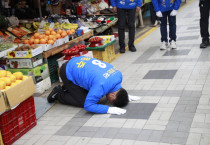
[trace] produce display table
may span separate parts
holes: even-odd
[[[88,47],[85,49],[93,52],[93,57],[97,59],[102,60],[102,61],[110,63],[111,62],[115,59],[115,56],[114,43],[117,41],[115,40],[111,42],[106,44],[106,45],[95,47]]]
[[[93,32],[91,29],[89,32],[85,33],[81,36],[74,39],[70,41],[69,42],[62,45],[49,50],[45,52],[43,52],[43,58],[47,58],[54,55],[59,53],[66,49],[71,45],[69,44],[76,43],[77,43],[84,40],[89,38],[93,36]]]

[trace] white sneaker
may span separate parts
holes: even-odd
[[[170,43],[170,48],[172,49],[176,49],[177,48],[176,43],[173,39]]]
[[[164,41],[163,41],[160,47],[160,50],[166,50],[168,45],[168,43],[167,43]]]

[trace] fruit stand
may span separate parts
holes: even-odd
[[[33,94],[40,95],[50,88],[53,83],[59,80],[59,69],[64,62],[68,61],[74,57],[81,56],[94,57],[107,62],[113,61],[115,57],[114,46],[113,44],[115,40],[113,35],[107,36],[94,36],[101,32],[101,28],[107,29],[114,25],[118,20],[113,16],[88,15],[87,10],[92,14],[95,14],[94,9],[87,0],[87,4],[83,4],[87,6],[86,13],[83,12],[82,6],[78,6],[78,12],[76,13],[69,14],[58,9],[57,13],[53,10],[54,12],[48,15],[42,15],[43,17],[38,18],[31,13],[27,13],[22,14],[22,11],[13,11],[16,5],[12,8],[7,8],[6,11],[0,12],[0,145],[4,144],[9,145],[15,142],[19,138],[36,125],[36,117],[34,99]],[[18,2],[17,5],[26,8],[30,5],[25,5],[30,1],[24,1],[22,2]],[[29,12],[30,8],[26,10]],[[10,15],[11,12],[13,16]],[[51,3],[48,6],[50,7]]]

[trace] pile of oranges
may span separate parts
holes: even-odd
[[[75,32],[75,30],[73,29],[65,31],[66,30],[59,29],[56,31],[55,31],[51,28],[50,28],[43,34],[39,33],[35,33],[30,39],[26,39],[24,40],[24,44],[30,44],[28,45],[39,44],[51,44],[53,45],[56,40],[62,38],[66,37],[67,35],[74,34]]]

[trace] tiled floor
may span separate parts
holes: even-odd
[[[160,39],[160,33],[158,29],[153,32],[136,45],[137,49],[136,53],[127,52],[111,63],[123,73],[123,87],[126,88],[131,95],[136,95],[142,97],[139,101],[130,103],[126,108],[128,112],[124,115],[120,116],[105,114],[93,114],[85,111],[79,108],[57,104],[43,116],[38,121],[38,125],[18,140],[15,144],[32,145],[101,145],[107,144],[114,145],[210,145],[210,61],[210,47],[202,50],[198,47],[201,40],[199,33],[199,14],[198,1],[195,1],[177,13],[177,22],[177,32],[178,42],[177,40],[178,50],[159,51]]]

